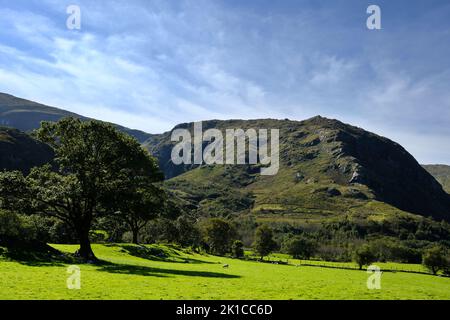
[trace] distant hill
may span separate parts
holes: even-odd
[[[261,217],[269,218],[273,215],[286,218],[299,217],[311,219],[320,219],[325,216],[348,213],[359,214],[366,212],[380,214],[387,211],[400,210],[426,216],[433,216],[439,219],[450,217],[450,196],[444,192],[440,184],[400,145],[388,139],[336,120],[319,117],[315,117],[304,121],[276,120],[269,119],[259,120],[235,120],[221,121],[215,120],[203,122],[203,129],[216,128],[223,131],[227,128],[276,128],[280,129],[280,170],[276,176],[260,176],[258,167],[246,165],[224,166],[175,166],[170,159],[171,150],[174,144],[170,140],[171,132],[153,136],[143,144],[159,159],[160,166],[170,180],[166,183],[195,208],[203,213],[215,215],[248,210]],[[174,128],[187,128],[192,130],[192,124],[181,124]]]
[[[446,165],[423,165],[423,166],[429,173],[435,177],[437,181],[441,184],[446,192],[450,194],[450,166]]]
[[[0,125],[16,128],[25,132],[33,130],[40,127],[40,121],[57,121],[64,117],[73,117],[88,120],[89,118],[64,110],[23,99],[4,93],[0,93]],[[130,129],[119,125],[116,125],[118,129],[129,134],[137,139],[141,143],[152,136],[152,135],[139,130]]]
[[[49,146],[38,141],[32,138],[28,135],[16,129],[10,128],[0,127],[0,170],[6,169],[7,170],[20,170],[27,174],[30,168],[44,164],[52,161],[54,155],[52,150]]]

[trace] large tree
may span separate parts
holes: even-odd
[[[102,215],[112,214],[111,209],[114,203],[114,199],[120,199],[125,186],[131,186],[133,181],[140,187],[154,183],[163,179],[163,175],[159,170],[155,159],[133,138],[120,132],[111,125],[100,121],[83,121],[72,118],[65,118],[56,123],[48,122],[43,122],[36,132],[36,137],[54,148],[55,156],[54,164],[33,168],[28,176],[24,177],[20,172],[7,172],[0,175],[0,193],[1,205],[28,213],[38,213],[56,217],[70,224],[76,232],[80,243],[79,256],[86,260],[97,260],[90,246],[89,233],[93,220]],[[121,214],[125,215],[129,213],[122,209]],[[134,198],[142,201],[141,197]]]

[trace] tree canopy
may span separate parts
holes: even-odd
[[[277,245],[275,241],[273,239],[273,232],[271,228],[269,226],[265,225],[261,225],[256,229],[255,236],[255,240],[253,244],[254,250],[261,258],[262,261],[263,257],[269,254],[275,249]]]
[[[87,260],[96,260],[89,241],[89,233],[93,220],[100,216],[119,212],[123,215],[139,211],[148,205],[152,196],[153,184],[163,179],[163,175],[159,170],[156,160],[133,138],[119,131],[112,125],[98,121],[83,121],[73,118],[65,118],[56,123],[44,121],[34,135],[40,140],[53,148],[55,155],[54,163],[33,168],[28,176],[24,177],[22,173],[17,171],[0,173],[0,202],[2,207],[16,210],[29,214],[37,213],[56,217],[68,223],[77,233],[80,243],[79,256]],[[119,200],[127,204],[131,210],[125,210],[124,206],[119,206]]]

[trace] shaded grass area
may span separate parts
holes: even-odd
[[[0,256],[4,259],[32,266],[49,265],[62,265],[64,264],[80,262],[74,255],[62,252],[44,243],[36,241],[11,240],[9,241],[0,243]]]
[[[103,261],[99,264],[80,264],[81,274],[81,290],[68,290],[66,284],[68,275],[67,268],[70,264],[60,263],[41,265],[31,265],[0,258],[0,299],[186,299],[380,299],[450,299],[449,289],[450,279],[420,274],[394,273],[382,273],[381,290],[368,290],[366,285],[368,275],[365,271],[324,268],[305,266],[279,265],[232,259],[221,257],[191,253],[169,246],[150,246],[151,253],[158,249],[170,254],[165,260],[161,257],[155,261],[149,256],[142,257],[130,254],[128,245],[93,245],[94,252]],[[75,252],[77,245],[54,245],[53,247],[67,254]],[[179,263],[184,259],[194,259],[195,263]],[[230,265],[226,270],[221,266],[226,263]]]
[[[179,275],[193,277],[223,278],[239,278],[239,276],[235,275],[216,272],[202,271],[195,271],[174,269],[160,268],[149,267],[143,266],[139,266],[124,264],[102,263],[97,270],[111,273],[115,273],[132,275],[149,276],[164,277],[174,275]]]
[[[115,247],[120,248],[120,252],[124,252],[132,256],[154,261],[161,261],[179,263],[211,263],[206,261],[193,258],[190,256],[181,254],[180,250],[184,250],[178,246],[178,250],[172,246],[144,245],[118,244],[108,244],[105,246],[111,247]]]

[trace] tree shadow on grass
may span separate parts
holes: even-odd
[[[34,242],[35,243],[20,241],[15,241],[14,245],[10,245],[0,248],[0,257],[2,257],[8,261],[12,261],[29,266],[62,266],[79,262],[73,255],[64,253],[51,247],[44,243]]]
[[[168,277],[178,275],[194,277],[221,278],[240,278],[240,276],[236,275],[229,274],[216,272],[204,271],[182,270],[160,268],[144,266],[140,266],[124,264],[119,264],[110,262],[102,261],[99,265],[98,271],[121,274],[129,274],[145,276]]]
[[[121,248],[120,250],[130,255],[148,260],[155,261],[177,263],[182,263],[205,264],[215,264],[215,262],[206,261],[198,259],[190,258],[181,255],[173,249],[169,248],[165,250],[161,248],[155,247],[148,247],[141,245],[117,244],[108,246],[113,246]]]
[[[145,266],[141,266],[115,263],[103,260],[100,260],[95,263],[88,263],[96,268],[97,271],[118,274],[123,274],[158,277],[167,277],[179,275],[194,277],[219,278],[240,278],[240,276],[217,272],[203,271],[183,270],[160,268]],[[59,255],[51,256],[47,255],[41,256],[34,253],[25,253],[21,251],[5,255],[5,259],[12,261],[28,266],[37,267],[49,267],[53,266],[64,267],[70,264],[82,265],[87,263],[73,257],[70,255]]]

